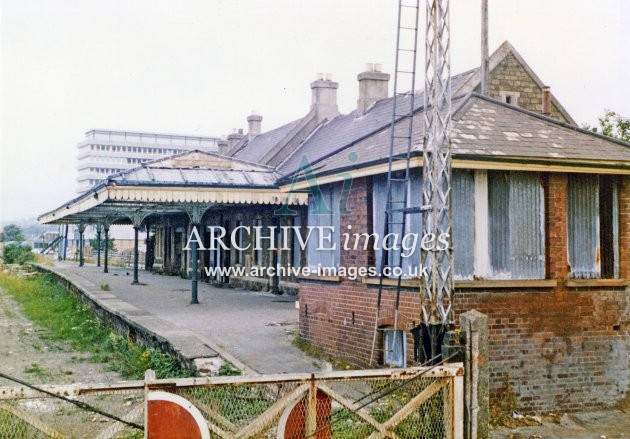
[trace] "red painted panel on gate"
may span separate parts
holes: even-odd
[[[295,405],[288,417],[284,429],[284,435],[285,439],[305,439],[305,431],[306,421],[305,417],[307,406],[307,398],[304,398]],[[316,436],[310,436],[319,439],[328,439],[332,438],[332,431],[330,426],[331,406],[332,402],[330,396],[318,389],[317,394],[317,409]]]
[[[198,424],[189,411],[174,402],[162,400],[148,400],[148,425],[147,430],[149,439],[201,439],[202,437]]]

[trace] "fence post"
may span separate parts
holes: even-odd
[[[144,439],[147,439],[148,435],[148,403],[149,385],[155,382],[156,378],[155,372],[151,369],[145,370],[144,385]]]
[[[452,378],[453,408],[452,424],[453,436],[456,439],[464,439],[464,376],[455,374]]]
[[[474,309],[460,315],[460,324],[465,342],[464,366],[465,370],[464,391],[464,401],[465,439],[488,439],[489,403],[489,362],[488,339],[488,317]]]
[[[311,373],[311,387],[308,392],[308,402],[306,405],[306,429],[305,433],[307,438],[315,437],[315,435],[317,432],[317,383],[315,380],[315,375]]]
[[[308,401],[306,411],[306,426],[305,437],[310,438],[315,437],[317,430],[317,384],[314,375],[315,374],[311,374],[309,394],[308,395]]]

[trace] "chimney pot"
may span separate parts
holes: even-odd
[[[357,77],[359,84],[359,98],[357,102],[357,106],[356,117],[364,115],[371,106],[377,101],[388,97],[388,83],[390,78],[389,74],[381,72],[381,64],[373,63],[368,63],[364,72],[360,73]]]
[[[548,86],[543,86],[542,89],[542,114],[547,116],[551,114],[551,98],[550,87]]]
[[[248,138],[250,141],[254,138],[261,133],[261,126],[262,116],[253,113],[247,117],[248,127]]]

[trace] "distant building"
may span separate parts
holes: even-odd
[[[217,152],[219,138],[171,134],[152,133],[146,132],[92,129],[86,133],[85,139],[77,145],[78,153],[77,157],[78,161],[77,192],[81,194],[89,190],[108,176],[122,171],[134,168],[143,163],[180,153],[193,150],[199,150],[207,152]]]

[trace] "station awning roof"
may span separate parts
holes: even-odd
[[[136,216],[163,215],[186,212],[196,205],[205,209],[215,206],[239,204],[281,204],[286,202],[292,205],[306,204],[307,194],[295,193],[288,195],[282,192],[276,184],[278,176],[271,168],[215,154],[198,151],[193,151],[144,164],[139,167],[113,175],[91,190],[40,216],[38,220],[45,224],[75,224],[80,222],[93,223],[105,220],[111,223],[131,223]]]

